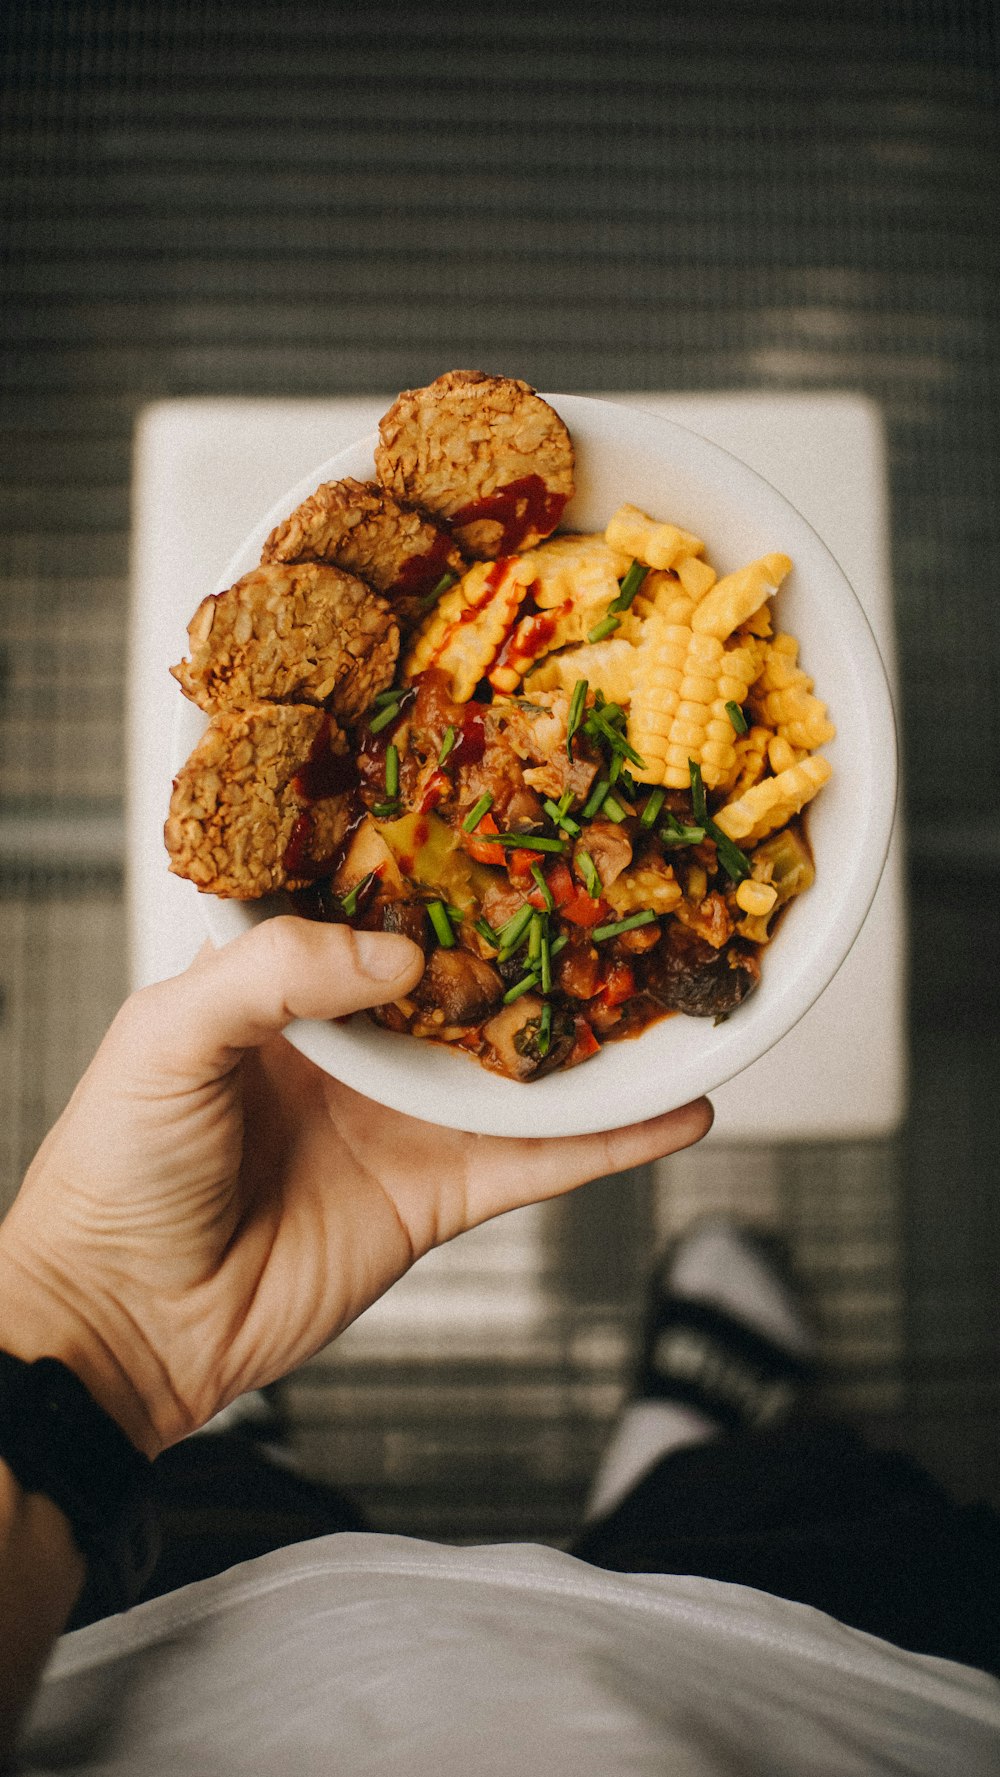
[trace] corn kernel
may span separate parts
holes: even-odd
[[[772,911],[777,899],[777,892],[773,885],[746,879],[738,885],[735,897],[737,904],[743,912],[756,917],[764,917]]]

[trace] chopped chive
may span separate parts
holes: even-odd
[[[491,837],[491,843],[496,843],[503,847],[530,849],[543,852],[565,853],[566,842],[558,839],[526,834],[498,834]]]
[[[575,734],[581,723],[589,687],[587,679],[579,679],[575,683],[571,697],[567,725],[567,755],[572,759],[572,742]]]
[[[551,1040],[552,1007],[550,1002],[546,1001],[543,1006],[539,1022],[539,1028],[537,1042],[538,1054],[543,1057],[548,1053]]]
[[[594,899],[600,898],[602,888],[602,883],[592,858],[587,850],[581,847],[575,852],[575,861],[581,871],[588,894]]]
[[[360,899],[366,894],[376,878],[378,873],[373,870],[358,882],[341,900],[342,909],[347,917],[352,917],[356,912]]]
[[[442,594],[458,581],[459,576],[451,570],[446,570],[435,585],[420,599],[418,607],[421,613],[428,611]]]
[[[396,746],[390,742],[386,752],[385,769],[385,786],[387,799],[391,801],[397,799],[399,788],[399,752]]]
[[[555,907],[554,898],[542,871],[541,866],[534,862],[531,866],[531,873],[541,894],[547,911],[551,913]]]
[[[398,686],[379,693],[373,700],[374,706],[379,707],[389,704],[399,702],[406,693],[407,687]]]
[[[735,701],[728,701],[725,706],[726,712],[736,732],[741,735],[746,734],[748,730],[748,724],[741,708]]]
[[[582,811],[582,815],[584,819],[592,818],[599,811],[610,788],[610,784],[608,778],[599,778],[593,787],[590,795]]]
[[[631,565],[621,582],[618,596],[609,607],[609,612],[624,611],[628,609],[649,571],[648,567],[634,559]]]
[[[554,823],[575,838],[581,831],[579,823],[569,816],[565,810],[547,797],[543,802],[543,807]]]
[[[554,957],[560,953],[569,943],[569,938],[564,933],[550,942],[549,949],[550,956]]]
[[[629,817],[629,812],[614,796],[607,794],[603,801],[602,813],[618,825]]]
[[[513,987],[506,992],[503,997],[503,1004],[511,1004],[528,992],[536,987],[538,982],[538,975],[533,971],[526,975]]]
[[[654,922],[658,917],[655,911],[647,909],[621,920],[592,929],[590,936],[594,942],[601,942]]]
[[[541,981],[541,988],[544,995],[550,993],[552,988],[551,959],[551,951],[549,939],[543,934],[540,943]]]
[[[623,760],[621,754],[615,753],[612,758],[609,769],[609,782],[612,787],[617,784],[622,772]]]
[[[644,770],[646,762],[618,730],[607,716],[606,711],[592,711],[586,722],[586,730],[604,738],[616,753],[620,753],[632,763]],[[613,709],[620,713],[617,706],[608,705],[606,709]]]
[[[543,927],[542,915],[535,913],[530,923],[528,933],[528,957],[531,964],[536,964],[541,954]]]
[[[620,619],[609,614],[587,633],[587,643],[598,643],[614,633],[620,625]]]
[[[378,733],[399,719],[401,712],[399,699],[383,709],[369,723],[369,729],[372,734]]]
[[[400,815],[402,805],[398,798],[381,801],[372,805],[372,813],[379,819],[394,819]]]
[[[719,861],[732,881],[739,882],[750,876],[750,863],[746,856],[708,815],[705,790],[700,767],[696,761],[689,759],[689,771],[691,780],[692,802],[696,820],[702,824],[710,836],[716,843]]]
[[[662,808],[666,793],[664,787],[657,787],[651,793],[640,815],[640,824],[648,828],[653,826]]]
[[[429,917],[440,945],[445,948],[451,948],[455,946],[455,935],[446,909],[443,903],[439,901],[430,901],[427,908]]]
[[[494,803],[492,793],[484,792],[466,815],[462,822],[462,830],[469,834],[473,833],[480,821]]]
[[[453,925],[460,926],[467,915],[464,910],[451,904],[446,904],[446,908],[449,918]]]
[[[449,724],[445,731],[437,762],[438,766],[443,765],[456,745],[457,737],[456,728]]]
[[[516,945],[516,941],[527,929],[534,911],[529,903],[524,903],[520,909],[497,931],[496,936],[497,943],[502,950]]]
[[[699,844],[705,837],[705,828],[698,826],[685,826],[674,820],[670,827],[659,829],[658,836],[662,843],[668,847]]]
[[[499,949],[498,935],[484,918],[479,918],[474,923],[474,929],[492,948]]]

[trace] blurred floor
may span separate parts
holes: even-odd
[[[811,0],[562,7],[514,4],[495,16],[459,7],[385,6],[368,22],[346,5],[94,0],[40,8],[21,0],[0,19],[5,363],[0,374],[0,500],[6,543],[0,574],[0,1119],[3,1202],[124,994],[121,793],[131,427],[140,405],[165,394],[341,394],[415,384],[454,364],[483,364],[552,389],[858,388],[881,403],[889,431],[913,924],[912,1117],[898,1142],[699,1153],[483,1230],[433,1259],[293,1385],[299,1444],[310,1468],[355,1486],[376,1523],[448,1535],[565,1535],[623,1384],[645,1262],[656,1240],[705,1207],[731,1203],[784,1226],[815,1293],[824,1347],[838,1374],[830,1399],[925,1458],[944,1480],[1000,1499],[996,1010],[992,954],[1000,857],[997,597],[996,12],[989,0],[814,7]]]

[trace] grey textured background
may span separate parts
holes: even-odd
[[[5,1200],[123,996],[122,710],[132,421],[145,401],[186,393],[335,394],[414,385],[455,364],[478,364],[557,389],[860,389],[882,403],[890,442],[894,573],[901,658],[912,935],[912,1115],[898,1142],[702,1154],[485,1230],[414,1278],[392,1325],[357,1330],[294,1385],[299,1444],[313,1469],[353,1482],[381,1524],[445,1534],[564,1534],[622,1388],[645,1261],[654,1242],[704,1207],[730,1202],[784,1227],[813,1292],[832,1380],[828,1399],[918,1454],[962,1492],[999,1495],[996,907],[1000,870],[998,678],[997,17],[990,0],[843,0],[829,9],[805,0],[476,8],[107,0],[7,3],[0,20],[3,304],[0,609],[0,1159]]]

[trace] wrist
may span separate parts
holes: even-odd
[[[160,1433],[155,1416],[125,1364],[116,1355],[118,1344],[100,1324],[101,1317],[90,1303],[86,1314],[73,1300],[70,1291],[12,1243],[0,1235],[0,1349],[29,1362],[44,1357],[56,1358],[67,1366],[140,1452],[153,1459],[169,1440]]]

